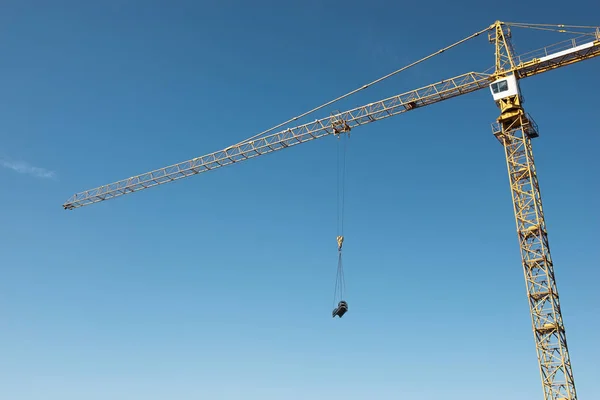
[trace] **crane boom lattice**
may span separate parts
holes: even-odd
[[[237,163],[323,137],[345,133],[357,127],[489,87],[501,114],[493,125],[493,133],[503,145],[519,242],[522,267],[524,274],[538,361],[545,400],[576,400],[577,398],[549,244],[539,185],[530,140],[539,136],[535,122],[523,109],[519,80],[600,56],[600,28],[594,27],[594,31],[538,50],[518,55],[512,50],[510,26],[567,32],[567,28],[579,29],[591,27],[539,24],[506,23],[497,21],[485,30],[476,33],[411,65],[418,63],[479,35],[487,30],[489,39],[495,46],[495,66],[487,72],[471,72],[365,105],[275,133],[269,133],[283,124],[222,150],[106,185],[75,194],[62,205],[64,209],[71,210]],[[338,236],[339,250],[344,236]]]
[[[314,122],[287,129],[248,141],[199,157],[105,185],[74,194],[63,205],[64,209],[69,210],[115,198],[124,195],[216,169],[336,133],[341,129],[350,129],[419,108],[485,88],[496,78],[496,73],[470,72],[398,95],[349,110],[330,117],[315,120]],[[511,72],[520,78],[526,78],[581,61],[593,58],[600,55],[600,33],[595,38],[588,36],[566,41],[515,57],[516,66],[505,71]]]
[[[415,108],[439,102],[454,97],[488,87],[490,74],[471,72],[446,80],[334,115],[246,142],[200,157],[76,194],[62,206],[66,209],[72,209],[106,200],[190,176],[209,171],[313,140],[319,138],[348,131],[353,128],[406,112]]]

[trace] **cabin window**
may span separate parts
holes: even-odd
[[[492,92],[495,94],[503,92],[508,90],[508,84],[507,80],[504,80],[493,83],[491,86],[492,90]]]

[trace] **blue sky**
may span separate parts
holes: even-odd
[[[1,13],[0,170],[0,307],[0,392],[2,398],[23,400],[170,399],[485,399],[493,400],[542,398],[503,154],[489,127],[499,113],[485,90],[354,130],[349,142],[346,193],[344,261],[349,311],[342,320],[330,318],[336,267],[336,143],[331,137],[204,175],[69,212],[60,206],[73,193],[224,148],[439,49],[498,20],[600,26],[600,5],[590,1],[520,5],[501,11],[477,1],[452,6],[449,2],[321,2],[163,1],[53,2],[8,0]],[[580,398],[598,398],[598,311],[598,173],[597,76],[600,60],[592,60],[525,80],[526,107],[541,128],[534,147],[576,383]],[[482,71],[494,64],[493,49],[484,36],[382,83],[314,116],[367,103],[469,71]],[[514,30],[515,49],[524,52],[565,39],[558,33]]]

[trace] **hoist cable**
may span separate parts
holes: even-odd
[[[341,201],[341,224],[340,235],[344,236],[343,235],[344,231],[344,225],[345,199],[346,177],[346,165],[347,145],[349,137],[348,135],[344,140],[342,156],[343,156],[342,165],[342,177],[341,190],[342,194]]]
[[[344,222],[345,200],[345,187],[346,165],[347,142],[344,142],[340,156],[340,147],[342,146],[339,141],[338,141],[337,148],[337,189],[336,193],[337,199],[337,223],[338,235],[343,236],[344,230]],[[339,136],[338,140],[345,140],[340,137]]]
[[[346,289],[345,276],[343,272],[343,264],[341,254],[340,252],[339,258],[339,262],[341,271],[342,271],[341,276],[341,295],[343,301],[346,291]]]
[[[339,250],[338,255],[338,264],[336,274],[336,280],[334,292],[333,303],[333,308],[337,307],[337,303],[342,300],[343,300],[344,296],[345,288],[345,281],[343,271],[342,253]],[[337,296],[339,292],[339,297]]]
[[[336,192],[337,198],[337,217],[338,261],[335,286],[334,291],[334,307],[338,306],[336,302],[344,299],[345,287],[345,280],[343,268],[342,253],[342,249],[344,226],[345,191],[346,169],[346,160],[347,144],[345,141],[349,139],[337,136],[338,141],[337,146],[337,154],[336,163],[337,171],[337,188]],[[340,143],[340,140],[344,140],[344,143]]]
[[[337,157],[336,158],[336,201],[337,223],[336,229],[338,236],[340,233],[341,220],[340,199],[340,167],[339,169],[340,161],[340,150],[339,137],[336,146],[336,153]]]

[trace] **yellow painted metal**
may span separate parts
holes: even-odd
[[[548,240],[548,235],[531,143],[531,139],[537,136],[537,129],[534,122],[526,113],[522,112],[512,118],[502,118],[494,126],[493,131],[504,147],[521,256],[522,265],[524,273],[539,366],[545,400],[556,400],[560,399],[573,400],[577,399],[574,381],[555,277],[555,273]]]
[[[492,72],[470,72],[395,96],[274,133],[260,135],[222,150],[143,174],[75,194],[62,205],[64,209],[70,210],[237,163],[323,137],[348,132],[353,128],[486,88],[493,80],[512,74],[518,79],[530,77],[568,65],[600,56],[600,28],[590,36],[572,39],[528,53],[515,55],[510,40],[511,34],[509,26],[499,20],[488,28],[489,40],[495,45],[495,64]],[[536,124],[525,112],[517,95],[497,101],[501,114],[493,125],[494,134],[504,147],[519,241],[537,353],[545,400],[573,400],[577,399],[556,283],[534,160],[530,140],[538,136]],[[338,236],[338,250],[342,248],[343,236]]]
[[[573,52],[561,58],[540,61],[540,58],[559,50],[569,50],[580,44],[590,42],[589,38],[573,39],[518,56],[514,56],[509,47],[507,54],[497,56],[495,70],[491,72],[471,72],[440,81],[387,99],[381,100],[305,124],[264,135],[233,145],[228,148],[155,170],[74,194],[63,205],[63,209],[70,210],[93,204],[216,169],[327,136],[347,132],[353,128],[479,90],[487,88],[489,83],[499,77],[513,72],[520,79],[547,72],[557,68],[593,58],[600,55],[600,33],[596,33],[591,47]],[[504,31],[505,24],[497,22],[489,27],[490,39],[494,41],[497,36],[505,38],[510,34]],[[504,52],[510,44],[496,45],[496,51]]]
[[[494,79],[514,73],[519,79],[530,77],[578,62],[594,58],[600,55],[600,28],[596,28],[594,34],[595,38],[590,41],[590,36],[580,36],[563,41],[532,51],[518,55],[515,54],[510,40],[512,35],[510,27],[502,22],[498,21],[491,26],[488,35],[490,42],[495,43],[495,70],[492,75]],[[559,58],[542,61],[542,57],[566,50],[574,49],[585,43],[593,45],[576,51],[570,52]]]
[[[514,57],[515,67],[508,71],[513,73],[520,79],[526,78],[569,65],[594,58],[600,55],[600,33],[596,32],[594,40],[590,40],[590,36],[583,36],[567,40],[530,52],[525,53]],[[565,50],[574,49],[580,45],[588,43],[592,46],[574,51],[556,59],[542,61],[541,58],[550,54]]]
[[[342,248],[343,243],[344,239],[344,236],[340,236],[342,235],[338,236],[337,235],[338,250],[341,250]]]
[[[539,136],[535,122],[525,112],[517,96],[512,96],[498,103],[501,113],[493,127],[493,133],[504,147],[522,263],[541,378],[545,400],[577,400],[575,386],[561,310],[553,263],[550,250],[541,196],[531,144],[531,139]],[[496,60],[511,60],[512,56],[507,35],[501,33],[503,26],[498,26],[495,38],[496,42],[505,41],[496,45],[496,51],[501,51],[507,54],[496,54]],[[501,65],[497,64],[498,76],[506,71]]]
[[[109,184],[75,194],[63,204],[63,208],[69,210],[100,202],[138,191],[248,160],[263,155],[288,148],[323,137],[348,132],[353,128],[387,118],[488,87],[490,74],[471,72],[448,79],[411,91],[336,114],[305,124],[290,128],[235,145],[219,151]]]
[[[495,53],[496,57],[495,68],[495,73],[496,77],[504,76],[508,72],[514,70],[515,66],[513,58],[514,51],[512,50],[510,41],[511,33],[510,28],[500,21],[496,21],[490,28],[488,35],[490,42],[495,44]]]

